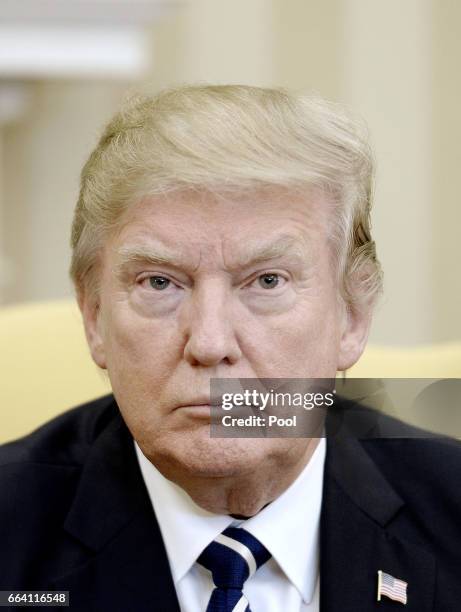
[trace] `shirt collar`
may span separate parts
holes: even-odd
[[[144,480],[162,533],[175,585],[186,575],[206,546],[229,525],[237,525],[243,527],[263,543],[288,578],[300,593],[305,603],[309,603],[313,596],[318,569],[320,518],[326,445],[326,439],[322,437],[309,462],[298,477],[281,495],[252,518],[242,521],[236,521],[230,516],[210,513],[197,505],[182,488],[165,478],[145,456],[135,442],[136,453]],[[274,525],[280,526],[274,530]]]

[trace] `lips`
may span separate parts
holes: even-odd
[[[205,398],[201,398],[188,400],[180,404],[177,408],[191,407],[202,406],[210,406],[210,400],[209,398]]]

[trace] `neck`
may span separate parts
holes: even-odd
[[[246,519],[255,515],[266,506],[276,499],[293,483],[309,462],[320,440],[319,438],[311,438],[303,452],[296,460],[284,461],[278,457],[275,461],[266,460],[261,465],[244,473],[228,477],[207,477],[172,473],[167,466],[158,466],[163,475],[183,488],[197,505],[213,514],[227,514],[239,519]]]

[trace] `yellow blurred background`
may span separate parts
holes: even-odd
[[[461,72],[458,65],[461,54],[461,3],[456,0],[221,0],[17,0],[13,3],[0,3],[0,305],[10,314],[12,306],[72,297],[68,276],[70,224],[78,190],[79,173],[103,126],[127,93],[141,89],[156,90],[183,83],[242,83],[267,86],[282,86],[303,92],[314,92],[348,105],[366,119],[369,126],[377,162],[376,202],[373,218],[374,233],[385,274],[385,295],[377,311],[370,338],[372,346],[400,348],[404,351],[461,340],[461,283],[459,245],[461,210],[457,178],[461,137]],[[13,354],[10,339],[2,349],[6,363]],[[60,336],[52,323],[46,331],[54,343]],[[422,367],[420,375],[439,376],[435,362],[430,373]]]

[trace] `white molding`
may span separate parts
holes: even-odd
[[[150,60],[148,47],[144,32],[137,28],[67,27],[7,26],[1,25],[0,30],[0,78],[80,77],[135,78],[140,76],[147,68]]]

